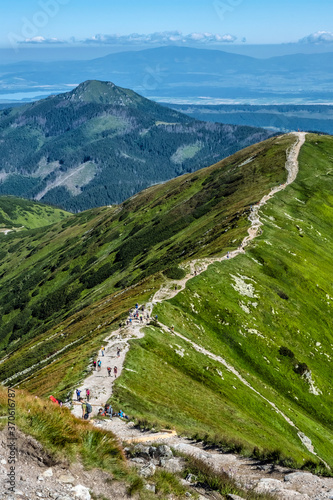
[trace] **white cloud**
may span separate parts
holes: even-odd
[[[309,35],[299,40],[299,43],[322,44],[325,43],[333,43],[333,32],[325,31],[319,31],[317,32]]]
[[[66,43],[66,42],[57,38],[46,38],[42,36],[34,36],[36,37],[28,38],[26,39],[18,42],[18,43],[25,44],[61,44]]]
[[[204,45],[211,44],[230,43],[234,42],[237,38],[236,36],[229,34],[195,33],[192,33],[185,35],[179,31],[169,31],[165,32],[160,32],[149,34],[140,34],[134,33],[129,35],[107,34],[97,34],[94,36],[81,41],[86,44],[121,45],[143,45],[178,44]]]

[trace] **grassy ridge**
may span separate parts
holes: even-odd
[[[171,300],[157,306],[155,310],[161,321],[212,352],[225,358],[262,394],[277,405],[313,442],[316,452],[332,466],[332,457],[329,443],[333,439],[331,362],[332,356],[332,331],[330,322],[333,292],[332,285],[328,277],[333,275],[332,250],[332,180],[331,159],[333,155],[333,138],[310,135],[300,154],[300,171],[296,181],[284,191],[277,194],[262,210],[265,223],[263,234],[255,240],[245,254],[234,259],[210,266],[206,272],[190,281],[184,291]],[[197,354],[178,338],[165,338],[165,346],[157,333],[148,332],[146,338],[137,343],[135,355],[133,350],[128,359],[129,366],[136,365],[137,375],[127,371],[122,381],[118,381],[117,398],[123,404],[129,401],[137,417],[166,422],[179,428],[206,433],[232,436],[243,441],[245,447],[250,448],[254,440],[263,448],[271,448],[273,443],[280,443],[281,452],[286,453],[300,464],[310,456],[292,428],[262,400],[237,381],[222,366],[223,381],[212,362]],[[165,392],[167,386],[172,387],[171,411],[166,403]],[[279,352],[283,345],[295,354],[293,359]],[[183,358],[175,353],[175,344],[184,347],[186,354]],[[311,376],[313,389],[305,376]],[[298,367],[305,365],[303,376]],[[173,367],[162,367],[165,361]],[[160,377],[156,377],[156,370],[162,371]],[[255,408],[256,412],[251,415],[250,408]],[[134,362],[139,355],[140,363]],[[159,387],[162,379],[164,389]]]
[[[40,375],[45,382],[38,387],[39,375],[34,379],[33,388],[43,395],[53,388],[68,392],[70,383],[66,368],[72,365],[73,352],[80,351],[80,360],[74,361],[72,385],[82,373],[82,368],[96,349],[99,337],[114,327],[132,304],[139,300],[147,300],[164,278],[161,273],[193,256],[208,255],[234,248],[241,241],[249,224],[247,218],[250,204],[256,203],[272,186],[285,180],[285,150],[295,139],[287,136],[252,146],[214,166],[176,179],[160,186],[154,186],[116,207],[95,209],[68,218],[61,224],[26,232],[24,236],[8,235],[1,240],[2,249],[0,304],[1,309],[0,338],[1,355],[10,357],[0,365],[0,376],[2,380],[12,376],[11,383],[18,383],[42,368]],[[57,364],[64,362],[64,367],[55,378],[47,378]],[[109,295],[111,301],[98,303],[102,298]],[[127,286],[127,293],[116,297]],[[243,164],[250,157],[254,159],[249,163]],[[18,374],[16,361],[21,368]],[[23,372],[34,366],[33,371]]]

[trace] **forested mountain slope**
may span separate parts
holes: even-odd
[[[148,100],[130,90],[120,88],[109,82],[87,81],[68,93],[58,95],[17,108],[0,111],[0,194],[9,194],[39,200],[57,205],[71,211],[79,211],[93,207],[118,203],[146,187],[212,164],[246,146],[267,138],[271,134],[261,129],[201,122]]]

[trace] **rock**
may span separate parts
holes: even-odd
[[[134,457],[136,458],[131,459],[131,462],[133,462],[137,464],[144,464],[145,462],[145,460],[144,459],[139,457]]]
[[[186,492],[185,495],[187,497],[191,498],[192,496],[190,492]]]
[[[137,457],[139,457],[143,458],[147,460],[150,460],[149,447],[141,444],[139,444],[134,447],[134,452]]]
[[[72,488],[72,492],[74,493],[75,498],[79,499],[80,500],[91,500],[91,496],[88,488],[82,485],[78,485]]]
[[[43,476],[39,476],[38,479],[38,481],[44,481],[44,477]]]
[[[168,459],[173,457],[173,455],[172,451],[170,447],[166,445],[160,445],[157,449],[156,453],[158,458],[162,458]]]
[[[149,453],[152,458],[157,458],[157,448],[153,446],[150,446],[149,449]]]
[[[256,492],[258,493],[273,492],[282,489],[282,483],[280,480],[267,478],[262,478],[257,485],[255,489]]]
[[[226,497],[226,499],[231,500],[244,500],[243,498],[237,495],[233,494],[227,494]]]
[[[63,483],[66,484],[73,484],[75,481],[74,477],[72,475],[68,474],[63,474],[59,476],[58,480]]]
[[[197,477],[192,474],[188,474],[186,477],[186,481],[190,483],[195,483],[197,481]]]
[[[305,479],[312,479],[314,478],[313,474],[306,472],[297,472],[288,474],[284,477],[284,481],[289,482],[291,482],[295,480],[300,479],[303,481]]]
[[[153,476],[156,470],[155,464],[151,463],[150,464],[142,468],[139,472],[139,474],[143,477],[147,478]]]
[[[47,469],[47,470],[43,472],[42,476],[47,477],[51,477],[53,476],[53,472],[51,468]]]
[[[154,493],[156,492],[156,485],[154,484],[145,484],[145,489]]]
[[[1,462],[2,465],[6,465],[7,463],[6,459],[2,459]]]
[[[173,458],[168,460],[167,460],[164,466],[165,469],[170,472],[174,473],[181,472],[183,469],[181,462],[181,459],[177,458]]]

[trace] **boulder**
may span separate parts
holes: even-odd
[[[163,458],[168,459],[173,457],[173,455],[172,451],[170,447],[166,445],[159,445],[156,451],[158,459],[159,458]]]
[[[42,476],[47,477],[51,477],[53,476],[53,472],[51,468],[48,468],[50,469],[45,470],[42,475]]]
[[[134,448],[135,457],[136,456],[142,458],[143,458],[146,460],[150,460],[150,458],[149,447],[141,444],[137,444]]]
[[[139,472],[139,473],[142,477],[147,478],[153,476],[156,470],[155,464],[151,463],[150,464],[142,468]]]
[[[74,477],[70,474],[61,474],[58,479],[59,481],[60,482],[66,484],[73,484],[75,481]]]
[[[182,461],[180,458],[171,458],[165,462],[164,468],[168,471],[172,473],[177,473],[182,471],[183,470]]]
[[[91,500],[91,496],[88,488],[82,485],[78,485],[74,487],[73,486],[72,491],[76,499],[81,500]]]
[[[156,488],[155,484],[145,484],[144,488],[148,491],[149,491],[155,494],[156,490]]]
[[[284,477],[284,481],[288,482],[292,482],[296,480],[302,480],[300,481],[314,479],[315,477],[314,475],[308,472],[295,472],[293,473],[288,474]]]

